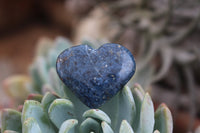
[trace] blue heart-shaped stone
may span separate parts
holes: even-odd
[[[118,44],[108,43],[103,45],[98,49],[94,49],[87,45],[81,45],[72,47],[63,51],[58,57],[56,66],[58,75],[68,88],[85,104],[91,108],[97,108],[114,96],[118,91],[122,89],[127,82],[128,82],[135,72],[136,66],[134,58],[130,51],[124,47]]]

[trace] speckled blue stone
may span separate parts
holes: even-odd
[[[68,88],[86,105],[91,108],[97,108],[114,96],[117,92],[121,90],[127,82],[128,82],[135,72],[136,66],[134,58],[130,51],[124,47],[118,44],[108,43],[103,45],[98,49],[94,49],[87,45],[83,45],[75,46],[65,50],[58,56],[56,66],[58,75]]]

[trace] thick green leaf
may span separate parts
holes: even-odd
[[[63,83],[62,85],[62,89],[64,89],[66,96],[67,94],[68,100],[69,98],[72,103],[73,103],[74,107],[74,111],[77,121],[78,119],[80,124],[84,119],[82,116],[85,111],[90,109],[78,99],[74,94],[75,93],[72,93],[70,89],[68,89]]]
[[[48,52],[48,55],[46,59],[47,59],[48,66],[49,70],[51,68],[55,68],[56,66],[56,61],[58,56],[56,51],[54,49],[50,49]]]
[[[42,132],[43,133],[55,133],[56,131],[56,130],[48,118],[47,114],[46,113],[39,102],[31,100],[26,100],[28,101],[25,101],[22,113],[22,123],[23,123],[29,118],[34,117],[37,122]]]
[[[165,104],[161,104],[156,111],[155,116],[155,124],[154,128],[156,131],[156,129],[160,131],[162,133],[172,133],[173,129],[173,123],[172,116],[170,111]]]
[[[54,92],[56,92],[60,97],[65,98],[66,96],[64,91],[62,87],[61,88],[62,84],[60,78],[59,78],[55,68],[51,68],[49,71],[49,83],[52,87]]]
[[[60,128],[59,133],[75,133],[75,127],[78,123],[79,122],[75,119],[71,119],[67,120],[62,124]]]
[[[139,92],[135,94],[139,94],[139,97],[142,97],[143,98],[145,94],[145,92],[141,85],[137,83],[135,84],[134,85],[134,90],[132,91],[136,90],[134,91],[138,91]],[[133,93],[134,93],[135,92],[133,92]]]
[[[132,88],[132,92],[136,106],[136,114],[133,124],[132,122],[132,126],[134,130],[135,131],[139,130],[138,127],[139,129],[140,114],[141,108],[145,93],[141,86],[139,84],[135,84],[133,90]]]
[[[134,133],[134,132],[130,124],[125,120],[123,120],[121,124],[119,133]]]
[[[47,67],[48,67],[45,59],[43,58],[45,57],[39,56],[35,59],[34,65],[33,63],[30,68],[30,73],[32,80],[33,88],[31,88],[35,90],[30,90],[34,92],[35,91],[41,93],[41,89],[44,84],[47,83],[48,79],[48,71]]]
[[[28,87],[29,91],[30,91],[34,93],[41,93],[41,88],[43,83],[40,79],[40,76],[39,75],[35,64],[32,64],[29,69],[31,78],[32,78],[32,83],[28,84]]]
[[[149,94],[147,93],[146,93],[141,107],[140,118],[139,124],[140,122],[139,128],[139,132],[142,133],[151,133],[153,132],[155,120],[154,119],[154,108],[153,103]]]
[[[36,68],[41,81],[42,81],[43,85],[45,83],[47,83],[48,79],[47,81],[48,77],[48,73],[47,66],[48,68],[46,61],[43,57],[38,57],[36,60]]]
[[[111,118],[112,121],[111,126],[113,130],[114,128],[114,132],[118,132],[120,127],[121,123],[122,120],[127,119],[128,121],[133,123],[136,112],[136,109],[134,100],[130,89],[128,88],[130,87],[125,86],[120,92],[104,105],[100,108]]]
[[[118,122],[117,120],[119,112],[119,92],[118,94],[114,96],[111,100],[107,102],[103,105],[101,105],[103,106],[99,108],[106,113],[110,118],[112,120],[111,125],[112,129],[115,129],[117,126]],[[119,130],[114,131],[116,132]]]
[[[129,87],[127,86],[125,86],[122,91],[119,92],[119,110],[117,118],[117,123],[116,127],[114,127],[112,128],[116,130],[114,132],[120,131],[119,130],[119,128],[121,124],[122,120],[127,120],[127,122],[132,123],[133,123],[134,119],[135,119],[136,111],[135,100],[134,102],[133,96]]]
[[[135,101],[134,101],[132,93],[129,87],[127,86],[126,85],[122,91],[121,90],[121,95],[122,95],[119,102],[120,104],[120,108],[119,108],[120,110],[119,115],[121,115],[121,118],[127,120],[127,122],[128,122],[132,123],[134,119],[136,112],[136,108]]]
[[[46,113],[48,113],[48,111],[50,104],[58,97],[49,92],[47,92],[44,96],[41,102],[42,105]]]
[[[104,121],[101,123],[101,125],[103,132],[104,133],[114,133],[112,129],[108,123]]]
[[[56,66],[56,62],[58,55],[66,49],[72,46],[71,42],[64,38],[60,37],[56,38],[55,42],[53,43],[55,43],[54,47],[49,50],[48,53],[47,59],[49,66],[49,68],[55,68]]]
[[[55,68],[56,66],[56,61],[59,54],[66,49],[72,46],[71,42],[68,40],[64,38],[60,37],[56,38],[56,39],[54,43],[56,44],[48,51],[48,55],[45,57],[47,57],[47,61],[49,66],[49,68]]]
[[[69,119],[75,118],[74,110],[74,106],[73,106],[72,102],[66,99],[58,99],[54,100],[50,106],[48,111],[49,115],[49,116],[51,120],[56,126],[57,128],[61,128],[60,127],[64,121],[68,120]]]
[[[10,109],[4,109],[2,110],[1,121],[1,131],[2,133],[6,130],[11,130],[21,133],[22,131],[21,117],[21,113],[17,111]]]
[[[36,120],[32,117],[28,118],[23,124],[23,133],[42,133],[40,128]]]
[[[103,121],[108,122],[106,123],[111,124],[111,121],[108,115],[102,111],[98,109],[91,109],[89,110],[85,112],[84,111],[83,117],[88,118],[89,117]]]
[[[92,132],[92,131],[96,133],[100,133],[101,132],[101,128],[99,123],[97,123],[99,122],[91,118],[87,118],[86,120],[81,123],[80,128],[80,133],[87,133]]]

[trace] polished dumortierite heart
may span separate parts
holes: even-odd
[[[71,91],[75,93],[76,96],[86,105],[91,108],[97,108],[110,99],[122,89],[127,82],[128,82],[135,72],[136,66],[134,58],[130,51],[124,47],[118,44],[108,43],[103,45],[99,49],[94,49],[87,45],[81,45],[72,47],[65,50],[58,56],[56,66],[58,74],[60,78]]]

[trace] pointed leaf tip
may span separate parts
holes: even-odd
[[[155,130],[154,133],[161,133],[157,130]]]
[[[149,94],[147,92],[144,97],[144,98],[141,108],[140,116],[140,120],[139,131],[142,133],[151,133],[153,132],[155,120],[154,119],[154,108],[153,103]]]
[[[165,104],[161,104],[158,108],[155,113],[155,124],[154,129],[158,129],[161,133],[172,133],[173,129],[173,122],[171,113],[167,106]]]
[[[133,129],[132,128],[129,123],[125,120],[123,120],[121,124],[119,133],[134,133]]]
[[[103,132],[104,133],[114,133],[111,127],[109,127],[111,126],[106,123],[108,122],[103,121],[101,124],[101,125]]]
[[[145,94],[144,90],[140,84],[136,83],[134,85],[134,90],[136,88],[144,95]]]
[[[23,127],[23,133],[42,133],[40,128],[36,120],[32,117],[29,118],[24,122]]]

